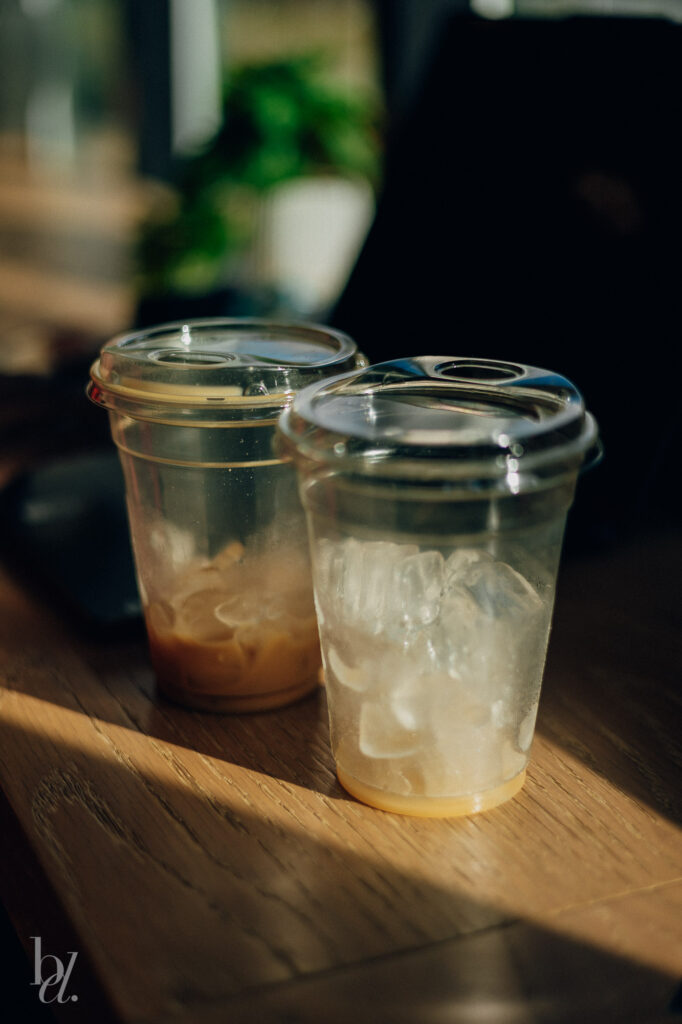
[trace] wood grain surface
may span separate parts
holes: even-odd
[[[410,819],[363,807],[345,794],[334,779],[323,691],[285,710],[237,718],[185,711],[157,697],[143,637],[100,641],[78,628],[28,580],[0,565],[0,890],[25,947],[39,934],[45,953],[78,952],[68,991],[79,998],[56,1008],[66,1022],[130,1024],[370,1024],[506,1024],[661,1024],[682,1019],[682,691],[682,536],[652,536],[563,566],[536,737],[526,787],[513,801],[485,814],[461,820]],[[8,330],[32,320],[104,334],[126,324],[132,297],[123,272],[139,194],[126,186],[77,191],[26,184],[20,168],[0,166],[0,237],[9,253],[0,270],[0,324],[8,356]],[[0,460],[0,483],[52,449],[47,408],[34,433],[22,427]],[[27,419],[25,400],[2,414]],[[44,347],[37,336],[35,360],[44,362]],[[100,244],[102,259],[83,259]],[[23,334],[18,355],[27,358]]]
[[[0,779],[14,817],[73,936],[90,970],[96,989],[124,1022],[287,1020],[673,1020],[666,1011],[682,972],[682,760],[680,754],[680,611],[678,574],[670,571],[682,550],[679,537],[660,537],[564,567],[532,761],[526,786],[515,800],[484,815],[458,820],[411,819],[366,808],[347,797],[334,780],[323,691],[283,711],[247,716],[215,716],[182,710],[157,698],[143,640],[98,643],[76,630],[6,571],[0,575]],[[84,1000],[63,1010],[67,1020],[89,1011]]]

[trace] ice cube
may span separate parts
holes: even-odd
[[[406,556],[418,551],[416,545],[403,545],[381,541],[360,541],[354,538],[349,538],[343,542],[334,542],[324,539],[317,544],[315,560],[315,581],[317,601],[324,620],[329,619],[374,635],[386,631],[394,587],[393,577],[395,565]]]
[[[414,665],[417,674],[425,674],[445,670],[447,659],[447,649],[442,639],[441,632],[435,624],[429,628],[422,629],[409,633],[404,633],[404,639],[401,652],[403,663],[409,658],[410,665]]]
[[[519,573],[504,562],[482,561],[471,568],[466,583],[482,610],[490,617],[498,619],[517,620],[535,616],[542,613],[544,606],[542,600],[529,582]]]
[[[502,781],[507,781],[513,778],[521,772],[525,767],[527,763],[527,758],[526,754],[515,749],[508,739],[504,741],[502,749]]]
[[[499,729],[508,724],[510,717],[509,708],[507,702],[502,699],[499,699],[493,702],[491,710],[491,719],[494,726]]]
[[[390,629],[393,606],[395,572],[405,558],[414,554],[418,549],[413,545],[400,545],[389,542],[368,542],[363,545],[363,591],[362,614],[366,625],[373,634],[382,633]]]
[[[341,604],[341,616],[350,623],[362,622],[365,602],[364,598],[367,560],[364,545],[351,537],[344,545],[343,552],[343,563],[341,571],[341,586],[339,595]]]
[[[321,538],[314,547],[313,556],[313,567],[316,601],[322,619],[338,620],[343,614],[346,570],[346,545],[342,542]]]
[[[423,735],[416,727],[413,719],[402,706],[395,710],[389,702],[365,700],[362,704],[359,721],[359,749],[366,757],[383,759],[406,757],[418,752],[423,740]]]
[[[509,727],[520,718],[520,706],[529,707],[529,701],[536,700],[539,690],[548,635],[550,607],[521,575],[505,563],[483,560],[471,565],[465,582],[450,588],[443,599],[440,628],[445,631],[449,646],[448,671],[471,691],[490,703],[498,727]]]
[[[518,750],[524,753],[529,750],[533,739],[537,710],[537,705],[534,705],[521,721],[518,732]]]
[[[429,625],[438,617],[443,580],[444,559],[439,551],[426,551],[403,557],[395,569],[395,594],[400,622],[409,628]]]
[[[537,630],[527,630],[524,623],[511,623],[505,619],[490,617],[467,588],[459,588],[449,594],[444,602],[441,626],[447,638],[448,649],[447,668],[450,675],[473,696],[493,708],[498,724],[515,719],[517,701],[522,698],[538,669],[532,667],[534,646]]]
[[[171,603],[175,609],[180,608],[187,598],[192,594],[214,589],[222,589],[224,581],[221,573],[210,564],[203,561],[197,561],[190,564],[183,573],[177,577],[172,589]]]
[[[440,628],[441,643],[448,673],[457,679],[469,676],[474,672],[480,652],[480,648],[485,639],[483,613],[471,592],[463,586],[451,587],[441,603]]]
[[[395,658],[392,665],[390,658],[384,665],[379,684],[391,716],[405,728],[416,732],[424,729],[428,724],[429,709],[438,690],[431,685],[432,678],[422,665],[416,660],[403,658],[399,660]]]
[[[224,603],[228,596],[224,591],[213,589],[190,594],[178,608],[176,616],[176,632],[198,641],[212,642],[231,637],[233,632],[231,626],[217,618],[215,610]]]
[[[235,539],[228,544],[213,558],[213,565],[216,569],[221,570],[229,569],[236,563],[243,559],[245,551],[244,545]]]
[[[220,595],[222,599],[217,602],[213,610],[216,619],[221,623],[233,629],[239,626],[259,621],[263,618],[265,609],[259,595],[248,593],[241,594],[232,594],[228,596],[224,593]]]
[[[336,590],[340,584],[343,564],[343,544],[327,538],[320,538],[313,548],[312,554],[315,571],[315,579],[317,587],[327,595]]]
[[[502,747],[502,741],[499,731],[492,725],[490,708],[486,703],[473,700],[464,692],[453,696],[449,708],[443,709],[433,718],[431,756],[425,761],[424,774],[426,792],[432,795],[452,793],[473,793],[492,787],[500,782]]]
[[[195,538],[193,532],[176,526],[159,515],[155,515],[150,523],[149,534],[149,544],[154,553],[164,565],[177,572],[182,568],[195,556]]]
[[[484,550],[471,548],[458,548],[445,560],[444,571],[444,585],[446,590],[451,587],[466,581],[467,577],[472,566],[483,561],[489,562],[493,560],[491,555]]]
[[[347,665],[334,647],[329,647],[326,656],[329,670],[341,685],[361,693],[367,689],[370,679],[370,674],[367,670],[367,666],[353,667]]]

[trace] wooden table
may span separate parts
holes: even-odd
[[[525,788],[515,800],[487,814],[462,820],[419,820],[378,812],[350,800],[336,783],[329,749],[324,692],[281,712],[241,717],[214,717],[182,710],[157,698],[143,639],[99,642],[78,630],[0,563],[0,895],[12,914],[18,935],[33,957],[32,936],[40,936],[42,953],[75,960],[58,1009],[64,1021],[128,1024],[346,1024],[427,1024],[525,1022],[667,1022],[682,1015],[682,916],[680,622],[682,536],[660,534],[564,566],[532,762]],[[114,248],[128,238],[136,202],[109,188],[104,206],[86,191],[31,188],[10,168],[0,180],[0,230],[13,255],[0,266],[0,323],[20,326],[32,318],[105,336],[127,317],[130,291],[109,277],[111,263],[80,259],[95,237]],[[51,434],[42,427],[0,457],[0,482],[37,456],[36,441]],[[24,360],[30,351],[23,338],[17,352]]]
[[[29,936],[42,936],[42,953],[79,953],[64,994],[79,996],[59,1009],[65,1021],[110,1019],[127,1024],[286,1022],[632,1021],[637,1024],[679,1019],[682,966],[682,808],[680,740],[680,536],[660,535],[564,566],[537,732],[527,784],[518,798],[491,812],[463,820],[419,820],[380,812],[351,801],[336,783],[328,741],[324,692],[278,713],[226,718],[186,711],[157,699],[143,641],[98,643],[78,634],[4,570],[0,576],[0,780],[5,795],[3,896],[30,951]]]

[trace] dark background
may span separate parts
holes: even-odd
[[[677,128],[682,122],[680,81],[681,27],[661,20],[611,17],[496,21],[442,14],[422,81],[393,124],[389,138],[384,187],[373,227],[334,315],[335,322],[353,336],[372,361],[424,353],[492,357],[546,367],[574,380],[600,424],[605,450],[604,462],[582,485],[568,534],[569,549],[617,541],[625,534],[679,520],[670,487],[670,471],[682,440],[679,412],[679,300],[682,164]]]

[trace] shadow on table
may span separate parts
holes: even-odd
[[[617,787],[675,822],[682,823],[682,703],[679,686],[682,657],[682,576],[676,567],[682,563],[682,531],[667,530],[644,535],[618,549],[567,562],[560,572],[558,594],[537,730]]]
[[[6,721],[0,728],[0,749],[34,751],[19,787],[6,781],[29,842],[6,803],[2,807],[4,860],[2,895],[24,932],[19,937],[30,948],[30,936],[46,936],[44,949],[56,955],[69,948],[83,954],[70,981],[70,992],[81,997],[66,1008],[64,1019],[91,1024],[101,998],[117,1007],[120,1021],[191,1024],[225,1022],[324,1024],[416,1024],[485,1020],[503,1024],[591,1024],[657,1024],[672,1019],[677,981],[667,973],[570,937],[517,918],[456,888],[475,889],[476,845],[454,844],[459,861],[449,875],[460,882],[442,886],[402,864],[412,859],[402,836],[397,856],[391,845],[392,828],[377,828],[377,815],[358,804],[340,825],[331,814],[319,821],[311,796],[286,806],[263,788],[257,813],[245,793],[227,786],[224,797],[160,777],[157,771],[99,755]],[[65,925],[68,945],[59,945],[59,920]]]

